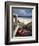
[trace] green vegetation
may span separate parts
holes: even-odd
[[[32,22],[28,23],[27,25],[23,25],[23,28],[28,30],[32,31]]]
[[[32,31],[32,22],[31,22],[26,25],[23,23],[19,23],[19,26],[23,28],[24,29],[26,29]]]
[[[32,31],[32,22],[31,22],[26,25],[28,30]]]

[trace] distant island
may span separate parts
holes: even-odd
[[[17,17],[28,18],[32,18],[32,16],[19,16]],[[17,15],[12,15],[15,17]]]

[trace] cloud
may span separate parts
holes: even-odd
[[[32,9],[13,9],[12,12],[14,13],[19,15],[17,16],[32,16]]]

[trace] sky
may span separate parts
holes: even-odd
[[[13,8],[12,10],[12,14],[17,14],[19,16],[32,16],[32,9],[28,8],[24,9],[19,9]]]

